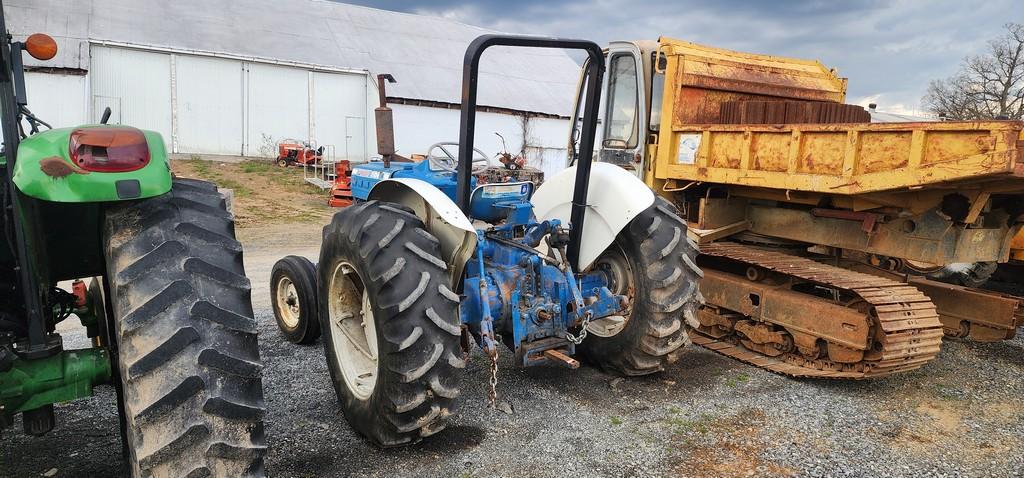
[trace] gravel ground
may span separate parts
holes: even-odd
[[[378,450],[356,435],[343,420],[330,385],[321,344],[301,347],[285,342],[276,330],[267,292],[270,267],[276,259],[291,252],[316,258],[319,228],[309,224],[243,232],[264,361],[269,451],[266,468],[273,477],[316,476],[736,476],[1024,476],[1024,407],[1024,339],[991,344],[947,340],[937,360],[918,371],[867,382],[795,380],[762,371],[693,346],[664,374],[636,379],[618,379],[588,368],[573,371],[553,367],[514,369],[506,352],[500,361],[498,393],[512,414],[486,408],[486,357],[475,351],[465,374],[459,408],[448,429],[420,444],[402,449]],[[20,435],[20,423],[3,438],[0,454],[0,476],[115,476],[121,473],[120,446],[112,391],[101,387],[96,397],[59,407],[58,429],[41,439]]]

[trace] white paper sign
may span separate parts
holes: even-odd
[[[696,155],[700,145],[702,137],[702,133],[679,134],[679,143],[677,161],[678,164],[685,164],[690,165],[695,164]]]

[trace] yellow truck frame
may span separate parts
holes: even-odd
[[[866,230],[853,220],[870,216],[820,217],[810,211],[790,212],[772,211],[769,219],[762,210],[742,204],[715,210],[705,201],[694,224],[702,230],[726,226],[740,208],[747,209],[751,232],[935,264],[1009,260],[1012,239],[1021,228],[1021,224],[982,224],[977,221],[991,208],[993,195],[1024,194],[1024,123],[1007,121],[838,124],[729,125],[692,122],[701,114],[685,104],[693,103],[694,91],[709,90],[702,105],[742,95],[746,98],[779,98],[843,102],[847,83],[818,62],[727,51],[664,38],[659,41],[659,53],[667,59],[661,110],[674,113],[662,116],[660,131],[649,150],[655,161],[646,173],[647,182],[665,194],[702,184],[726,185],[729,196],[810,205],[828,201],[834,209],[858,212],[898,207],[901,221],[877,222],[875,230]],[[935,208],[952,192],[967,201],[967,214],[956,227],[943,228],[938,235],[923,233],[914,219]],[[740,91],[723,97],[717,87]]]
[[[1002,121],[882,123],[722,124],[723,103],[744,101],[837,104],[844,102],[847,82],[820,62],[730,51],[662,37],[656,42],[614,42],[607,48],[609,70],[605,77],[604,133],[598,158],[635,171],[650,187],[677,205],[690,225],[689,235],[704,247],[703,263],[708,273],[701,287],[709,303],[702,313],[702,330],[693,339],[720,352],[790,375],[860,378],[913,368],[930,360],[939,347],[933,339],[940,320],[947,334],[994,341],[1012,337],[1023,316],[1018,298],[937,282],[923,276],[951,263],[1002,262],[1024,255],[1024,168],[1024,122]],[[836,315],[836,304],[873,316],[863,324],[837,324],[812,314]],[[892,331],[878,315],[898,308],[904,321]],[[899,306],[872,302],[879,293],[902,298]],[[916,351],[892,359],[891,349]],[[636,105],[629,104],[629,93],[636,89]],[[803,293],[803,306],[791,292]]]

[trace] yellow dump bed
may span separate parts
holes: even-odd
[[[667,187],[678,187],[694,181],[844,195],[935,186],[951,182],[1007,179],[1024,191],[1024,122],[997,121],[965,122],[797,124],[717,124],[722,101],[812,101],[840,103],[845,99],[846,81],[819,62],[727,51],[662,37],[659,49],[667,59],[662,111],[673,111],[662,116],[653,177],[671,182]]]

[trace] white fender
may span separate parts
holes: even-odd
[[[399,178],[380,181],[373,187],[368,195],[368,200],[376,200],[401,204],[412,209],[424,223],[427,230],[439,240],[443,258],[448,266],[452,286],[458,286],[466,263],[475,251],[477,240],[476,231],[469,219],[449,197],[436,187],[422,180],[409,178]]]
[[[592,264],[614,240],[617,235],[631,220],[654,204],[655,196],[648,186],[632,173],[612,164],[595,162],[591,167],[586,211],[579,257],[579,269],[584,270]],[[558,219],[565,225],[569,225],[576,172],[576,166],[563,170],[544,182],[534,194],[531,201],[538,220]]]

